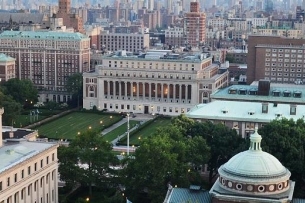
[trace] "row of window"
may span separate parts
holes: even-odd
[[[155,110],[153,106],[150,107],[150,112],[164,113],[169,112],[182,113],[186,113],[185,110],[188,112],[189,110],[190,112],[190,108],[184,109],[186,108],[172,107],[163,107],[161,112],[161,107],[159,106],[157,106],[157,110],[156,108]],[[119,105],[118,104],[114,104],[110,103],[111,104],[104,103],[104,107],[106,110],[109,106],[110,109],[114,109],[125,111],[123,110],[135,110],[133,111],[139,110],[143,110],[143,106],[141,105],[132,105],[132,109],[131,109],[131,105],[127,105],[121,104],[120,106],[121,108],[119,109]],[[90,104],[91,108],[93,105],[92,103],[92,105]],[[126,105],[126,109],[125,107]]]
[[[186,77],[185,75],[181,75],[177,74],[176,75],[170,74],[156,74],[156,76],[153,72],[152,74],[145,74],[145,77],[148,78],[154,78],[177,79],[187,79],[191,80],[192,79],[191,75],[189,75]],[[140,78],[144,77],[144,74],[140,73],[132,73],[134,74],[126,73],[121,73],[119,76],[119,73],[116,73],[114,76],[113,72],[109,72],[109,73],[105,71],[104,74],[104,76],[113,76],[120,77],[118,76],[125,77],[140,77]]]
[[[28,166],[27,170],[27,174],[28,176],[35,172],[39,169],[43,168],[45,163],[45,165],[48,165],[49,163],[49,156],[47,156],[45,161],[44,163],[44,159],[41,159],[40,162],[40,166],[39,168],[37,161],[34,165],[33,168],[30,166]],[[15,183],[20,179],[21,179],[25,178],[26,174],[25,173],[25,169],[22,169],[20,174],[16,173],[15,172],[13,181],[11,181],[11,177],[7,177],[7,179],[6,186],[8,187]],[[3,188],[3,184],[1,180],[0,182],[0,190],[1,192]],[[55,155],[53,152],[52,157],[52,162],[55,161]]]
[[[268,75],[275,76],[279,76],[294,77],[302,77],[302,74],[293,74],[283,73],[285,74],[279,73],[271,73],[267,72],[266,71],[265,76],[270,76]],[[305,74],[303,74],[303,77],[305,77]]]
[[[293,53],[305,53],[305,50],[301,50],[291,49],[266,49],[266,52],[278,52]]]
[[[265,70],[266,71],[270,71],[270,69],[273,73],[274,71],[281,72],[281,71],[288,72],[302,72],[302,70],[305,72],[305,67],[303,67],[304,69],[291,69],[285,68],[283,69],[279,67],[275,68],[276,67],[270,68],[266,67]]]
[[[28,186],[23,188],[20,192],[18,191],[13,195],[7,199],[6,203],[17,202],[19,202],[19,198],[22,200],[24,200],[26,195],[26,188],[27,190],[27,195],[30,196],[32,192],[32,187],[34,188],[34,192],[36,192],[38,188],[38,184],[39,180],[36,180],[34,183],[34,187],[33,184],[29,184]],[[44,185],[44,178],[43,176],[40,180],[40,188],[44,188],[43,187],[45,184],[49,184],[50,174],[49,172],[46,177],[46,180]],[[51,201],[54,202],[55,198],[55,192],[53,188],[52,190]],[[49,194],[47,191],[45,196],[46,202],[47,203],[49,202]],[[50,180],[54,181],[55,175],[55,171],[56,170],[52,171],[52,176],[51,174],[52,179]],[[41,197],[40,199],[41,201],[39,202],[43,203],[43,197]],[[4,200],[0,202],[3,203],[4,203]],[[37,203],[36,201],[33,203]],[[13,200],[14,198],[14,202]]]
[[[283,63],[285,64],[279,63],[275,63],[269,64],[271,63],[265,63],[265,66],[280,67],[293,67],[291,68],[296,67],[301,67],[305,68],[303,64],[289,64],[285,63],[287,64]]]

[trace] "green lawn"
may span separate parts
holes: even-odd
[[[29,109],[24,112],[23,113],[22,115],[18,115],[16,119],[13,122],[13,126],[18,128],[26,126],[36,122],[44,119],[51,116],[59,113],[63,111],[64,110],[55,110],[43,109],[39,109],[38,108],[39,112],[38,116],[30,116],[30,111],[35,111],[36,109],[29,110]]]
[[[155,121],[148,125],[143,128],[131,136],[130,137],[130,145],[139,145],[140,140],[151,135],[152,135],[156,132],[158,128],[161,128],[170,125],[171,121],[171,119],[169,118],[157,118]],[[126,144],[126,136],[121,142],[122,144]]]
[[[105,126],[109,126],[117,122],[121,119],[121,115],[117,115],[99,114],[91,113],[73,112],[48,123],[42,125],[37,128],[39,135],[55,139],[72,139],[79,133],[86,132],[90,128],[93,130],[101,131]]]
[[[122,125],[116,128],[108,133],[104,135],[103,136],[104,139],[110,142],[112,141],[119,136],[125,133],[126,131],[127,133],[127,122]],[[141,122],[138,121],[130,120],[130,129],[131,129],[137,124]]]

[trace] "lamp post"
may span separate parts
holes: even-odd
[[[130,114],[128,112],[127,114],[127,156],[129,156],[129,118]]]

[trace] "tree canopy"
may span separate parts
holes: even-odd
[[[126,193],[132,197],[131,201],[140,202],[139,198],[144,196],[141,194],[147,194],[147,198],[154,202],[163,202],[167,189],[168,184],[177,185],[180,187],[188,187],[191,183],[196,184],[201,184],[203,179],[199,178],[199,172],[194,170],[208,161],[210,150],[203,138],[198,136],[191,138],[183,135],[179,128],[177,128],[173,125],[166,128],[161,129],[160,128],[156,134],[143,140],[140,146],[136,151],[134,155],[134,159],[128,159],[126,167],[124,170]]]
[[[277,158],[283,165],[291,171],[291,179],[296,181],[295,194],[297,196],[305,197],[304,191],[305,185],[305,123],[303,119],[300,119],[296,121],[283,118],[274,120],[260,128],[258,132],[262,137],[262,146],[263,150],[271,154]]]
[[[112,148],[111,144],[105,141],[97,132],[93,131],[88,131],[79,135],[75,139],[71,141],[69,147],[60,147],[58,151],[59,165],[59,170],[62,181],[63,179],[69,185],[75,184],[76,182],[89,187],[90,191],[89,190],[90,195],[92,191],[92,185],[99,186],[104,186],[113,183],[116,171],[110,166],[114,166],[118,164],[118,160],[116,156],[112,153]]]
[[[70,76],[69,76],[67,81],[65,87],[66,88],[68,92],[72,94],[72,101],[71,99],[72,104],[79,106],[80,102],[82,102],[83,94],[83,78],[82,73],[76,73]]]
[[[2,84],[3,88],[4,94],[9,95],[14,99],[12,100],[14,100],[22,105],[30,105],[30,106],[38,101],[38,91],[34,86],[31,80],[27,79],[23,79],[21,80],[17,78],[12,78]]]

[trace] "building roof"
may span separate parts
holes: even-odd
[[[258,94],[254,95],[249,94],[251,90],[252,91],[258,91],[258,87],[257,83],[254,83],[250,85],[234,85],[221,89],[219,89],[215,92],[211,94],[211,99],[214,100],[231,100],[246,101],[267,102],[290,103],[301,104],[301,103],[305,104],[305,90],[304,85],[284,84],[276,84],[272,83],[270,84],[270,88],[269,95],[267,96],[257,95]],[[294,97],[293,93],[295,92],[300,92],[302,96],[298,97]],[[290,96],[285,98],[284,93],[286,91],[290,92]],[[279,91],[279,96],[274,96],[273,93],[275,91]],[[246,90],[246,94],[240,94],[239,90]],[[229,92],[231,89],[235,89],[236,93],[233,94]]]
[[[75,40],[90,39],[87,36],[80,33],[61,32],[47,31],[4,31],[4,32],[0,34],[0,39],[2,38],[7,39],[5,38],[26,39],[39,39],[58,40]]]
[[[259,181],[274,178],[285,176],[290,176],[290,172],[279,162],[279,160],[272,155],[263,151],[262,152],[261,143],[262,137],[258,134],[257,130],[258,128],[256,127],[255,131],[250,137],[251,144],[249,150],[239,153],[232,157],[228,162],[221,166],[219,170],[220,174],[223,173],[229,174],[242,179],[247,179],[247,183],[253,182],[257,183]]]
[[[293,203],[305,203],[305,199],[294,198],[292,202]]]
[[[2,129],[2,136],[3,140],[6,139],[10,139],[10,133],[12,130],[13,134],[13,138],[18,139],[24,138],[24,136],[28,135],[34,132],[33,130],[25,129],[16,129],[6,130]]]
[[[284,118],[296,120],[304,118],[305,114],[305,105],[300,105],[296,106],[296,115],[290,115],[291,104],[280,104],[268,103],[268,113],[262,113],[262,103],[256,102],[249,102],[229,101],[225,101],[217,100],[206,104],[201,104],[197,105],[190,110],[186,115],[191,118],[205,119],[212,120],[234,121],[257,122],[264,122],[266,123],[276,119],[284,117]]]
[[[4,143],[4,144],[0,149],[0,173],[1,173],[18,164],[54,146],[58,144],[43,142],[32,142],[21,140],[11,140],[13,141],[8,141]]]
[[[209,60],[211,59],[209,54],[197,52],[197,53],[188,52],[176,53],[172,53],[172,50],[148,50],[146,53],[134,54],[130,52],[126,52],[125,50],[120,50],[113,54],[101,56],[104,58],[108,59],[127,60],[136,60],[138,61],[143,60],[143,61],[147,60],[149,61],[154,60],[159,60],[171,62],[185,62],[190,63],[188,62],[196,63],[200,63],[205,60]]]
[[[6,62],[11,61],[15,61],[15,59],[5,54],[1,53],[0,54],[0,62]]]
[[[211,201],[211,197],[208,191],[202,190],[191,190],[187,188],[173,188],[167,202],[165,203],[182,203],[191,202],[206,203],[210,203]]]
[[[11,18],[13,22],[20,23],[27,23],[25,24],[32,23],[40,23],[42,22],[44,18],[44,14],[34,13],[16,13],[0,12],[0,23],[9,23],[10,19]]]

